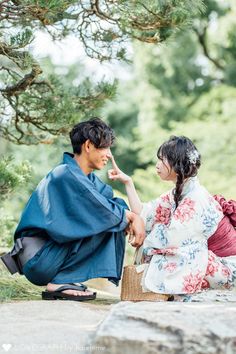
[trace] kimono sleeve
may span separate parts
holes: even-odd
[[[202,231],[203,227],[203,222],[201,217],[202,209],[200,205],[193,200],[186,198],[178,207],[172,214],[171,209],[165,208],[162,204],[156,205],[155,215],[155,219],[153,220],[152,229],[149,235],[145,240],[145,246],[160,249],[172,247],[178,247],[182,246],[184,242],[188,239],[197,240],[204,240],[204,236]]]
[[[161,207],[163,212],[162,219],[160,220],[164,221],[169,220],[169,216],[171,208],[170,196],[170,192],[167,192],[156,199],[148,202],[146,203],[142,203],[142,210],[140,214],[140,215],[144,221],[145,225],[145,228],[147,233],[151,232],[152,229],[154,224],[155,224],[157,215],[157,212]]]
[[[61,243],[72,241],[106,232],[114,232],[123,231],[127,225],[125,210],[125,204],[122,205],[113,198],[109,199],[100,193],[92,183],[88,183],[87,177],[79,176],[79,178],[68,169],[63,178],[59,178],[52,182],[48,191],[47,202],[48,210],[45,214],[46,221],[46,229],[48,233],[56,242]]]
[[[174,211],[170,211],[168,221],[167,212],[162,210],[163,206],[160,204],[156,207],[155,220],[151,231],[147,236],[144,242],[144,254],[147,256],[152,256],[145,279],[145,287],[151,291],[170,294],[178,294],[194,292],[199,290],[204,277],[207,265],[207,241],[202,231],[203,227],[201,216],[202,212],[202,208],[200,204],[189,198],[185,198]]]
[[[95,189],[102,195],[108,199],[113,201],[113,202],[118,204],[126,209],[129,209],[128,206],[123,199],[116,197],[113,196],[113,191],[111,186],[107,184],[106,184],[102,181],[93,173],[90,174],[90,179],[93,183],[95,185]]]

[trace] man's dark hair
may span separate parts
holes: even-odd
[[[110,147],[113,143],[115,138],[114,131],[104,122],[100,118],[94,117],[87,121],[82,122],[75,125],[72,129],[70,133],[70,138],[74,153],[79,154],[81,153],[81,148],[83,144],[84,144],[86,140],[90,140],[93,145],[97,148],[105,148]]]

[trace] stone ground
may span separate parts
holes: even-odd
[[[107,294],[99,292],[97,300],[88,302],[64,301],[24,301],[4,303],[0,304],[0,353],[14,353],[35,354],[42,353],[47,354],[86,353],[90,353],[94,350],[99,353],[103,348],[91,348],[88,344],[91,340],[100,324],[108,314],[112,306],[120,300]]]
[[[211,354],[236,354],[236,302],[221,303],[219,302],[201,302],[183,303],[171,302],[157,303],[143,302],[139,303],[121,302],[115,305],[109,314],[99,327],[93,340],[92,345],[94,348],[99,347],[104,347],[103,353],[108,354]],[[91,352],[95,354],[96,350]]]
[[[65,354],[69,353],[94,354],[102,353],[107,354],[222,354],[236,354],[236,292],[221,292],[214,291],[203,293],[194,299],[194,302],[119,302],[118,296],[99,291],[97,300],[84,303],[72,301],[27,301],[3,303],[0,306],[0,353],[24,353]]]

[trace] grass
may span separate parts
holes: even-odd
[[[44,288],[35,285],[31,283],[23,276],[16,274],[12,275],[7,271],[2,263],[0,263],[0,302],[5,302],[21,300],[37,300],[41,299],[41,292]]]

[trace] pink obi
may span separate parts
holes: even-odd
[[[224,197],[216,195],[214,197],[222,207],[222,210],[225,216],[223,218],[220,222],[217,229],[213,235],[208,239],[208,249],[212,251],[216,255],[220,257],[224,257],[236,255],[236,229],[235,231],[236,223],[236,201],[231,200],[227,202]]]

